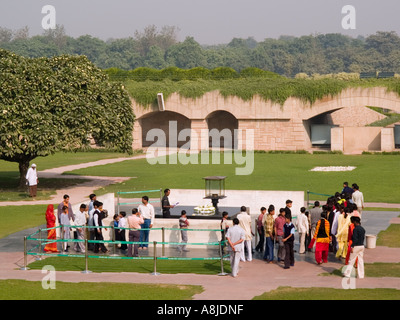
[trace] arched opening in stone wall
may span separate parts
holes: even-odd
[[[322,113],[311,118],[303,121],[305,129],[309,138],[310,143],[311,147],[322,148],[331,148],[331,128],[338,126],[332,122],[331,115],[334,112],[342,108],[338,108]]]
[[[223,110],[219,110],[211,113],[206,117],[209,133],[209,148],[225,148],[234,149],[236,145],[237,139],[238,120],[235,116],[228,112]]]
[[[190,140],[190,134],[188,134],[184,141],[179,141],[178,139],[180,132],[184,133],[186,132],[181,130],[187,130],[187,133],[190,133],[191,124],[191,120],[181,114],[170,111],[160,111],[154,112],[145,115],[139,119],[142,130],[142,146],[145,147],[153,146],[166,147],[181,147]]]

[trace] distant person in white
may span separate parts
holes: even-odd
[[[149,234],[150,230],[148,229],[152,228],[154,221],[155,215],[154,206],[149,203],[149,199],[147,196],[143,196],[142,199],[142,204],[139,205],[138,210],[142,217],[144,221],[144,222],[141,226],[139,242],[149,242]],[[148,243],[144,243],[139,245],[139,249],[147,249],[148,247]]]
[[[28,170],[26,176],[27,183],[29,188],[30,197],[36,197],[37,193],[37,185],[39,181],[38,180],[37,172],[36,168],[36,164],[32,164],[32,165]]]
[[[232,272],[232,276],[235,277],[238,275],[239,268],[239,264],[241,259],[241,253],[244,249],[242,244],[245,239],[245,232],[239,225],[239,219],[234,217],[233,222],[233,226],[228,229],[226,236],[229,245],[230,253],[230,263]]]
[[[239,221],[239,225],[245,232],[245,239],[242,245],[243,246],[243,250],[241,252],[241,261],[246,261],[245,256],[245,246],[247,250],[247,261],[252,261],[252,253],[251,242],[253,234],[251,230],[251,218],[249,214],[247,213],[245,205],[241,207],[241,211],[237,216],[237,217]]]
[[[361,216],[363,208],[364,208],[364,200],[363,193],[359,191],[359,187],[357,184],[353,184],[353,187],[354,191],[352,194],[352,200],[357,206],[357,210]]]

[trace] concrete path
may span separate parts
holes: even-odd
[[[57,190],[55,195],[51,196],[51,199],[47,200],[36,200],[14,201],[0,201],[0,206],[5,206],[51,204],[55,201],[58,202],[62,199],[64,194],[68,194],[76,203],[88,201],[88,195],[92,193],[95,190],[113,184],[124,182],[132,178],[133,177],[116,177],[98,176],[64,175],[64,172],[68,172],[79,169],[121,162],[123,161],[130,160],[142,159],[146,157],[146,155],[139,155],[137,156],[111,159],[105,159],[81,164],[64,166],[41,171],[38,172],[39,178],[74,179],[81,179],[90,180],[67,188],[61,188]]]
[[[203,287],[203,292],[194,296],[195,300],[249,300],[256,296],[282,286],[301,287],[318,287],[343,288],[343,279],[338,276],[321,276],[322,273],[328,273],[343,266],[341,262],[329,262],[320,266],[307,261],[296,261],[295,266],[287,270],[283,269],[280,264],[269,264],[259,259],[254,259],[250,262],[241,262],[239,275],[236,279],[229,276],[186,274],[163,274],[156,276],[150,274],[134,273],[96,273],[84,274],[80,272],[57,272],[56,281],[77,282],[92,282],[135,283],[193,285],[199,285]],[[31,270],[23,271],[19,269],[23,262],[23,252],[0,253],[0,279],[22,279],[32,281],[41,281],[44,276],[40,270]],[[374,249],[366,249],[366,263],[376,262],[400,262],[400,248],[378,247]],[[366,278],[361,280],[356,279],[356,288],[391,288],[400,289],[400,278]],[[312,252],[305,255],[313,256]]]

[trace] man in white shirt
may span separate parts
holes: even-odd
[[[86,215],[86,211],[87,207],[85,204],[81,204],[81,205],[78,211],[75,215],[75,219],[74,223],[77,228],[75,229],[77,234],[77,240],[84,240],[85,238]],[[85,253],[85,247],[84,242],[75,242],[74,249],[74,250],[78,252]]]
[[[232,276],[235,277],[237,276],[239,269],[239,263],[241,259],[241,253],[243,250],[242,244],[245,238],[245,232],[239,225],[239,219],[234,217],[233,222],[233,227],[230,227],[227,232],[226,237],[228,241],[230,252],[230,261],[232,272]]]
[[[306,237],[309,233],[309,225],[307,216],[305,214],[306,210],[305,206],[300,209],[300,215],[298,215],[297,223],[297,227],[299,235],[299,239],[300,245],[299,254],[305,254],[305,241]]]
[[[245,256],[245,246],[247,250],[247,261],[252,261],[252,253],[251,242],[253,234],[251,230],[251,218],[249,214],[247,213],[245,205],[241,207],[241,211],[237,216],[237,217],[239,221],[239,225],[245,232],[245,239],[243,242],[243,249],[241,252],[241,261],[246,261]]]
[[[36,164],[32,164],[31,168],[28,169],[26,176],[27,183],[29,188],[30,196],[31,197],[36,197],[37,193],[37,185],[39,181],[38,180],[37,172],[36,168]]]
[[[357,184],[353,184],[353,187],[354,191],[352,195],[352,200],[357,206],[357,210],[361,216],[363,208],[364,208],[364,202],[363,193],[359,191],[359,187]]]
[[[146,249],[148,248],[149,236],[150,228],[152,228],[154,221],[155,215],[154,206],[149,203],[149,199],[148,196],[143,196],[142,199],[142,204],[138,206],[138,211],[141,215],[144,221],[144,222],[141,226],[140,234],[140,238],[139,241],[142,242],[146,242],[139,245],[139,249]]]

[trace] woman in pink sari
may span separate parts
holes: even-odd
[[[55,230],[56,222],[56,218],[54,212],[54,206],[52,205],[48,205],[46,212],[46,216],[47,228],[51,230],[48,230],[48,235],[47,239],[50,240],[55,241],[56,239],[56,228]],[[59,252],[57,249],[57,242],[53,242],[46,244],[43,251],[47,252],[51,252],[55,253]]]

